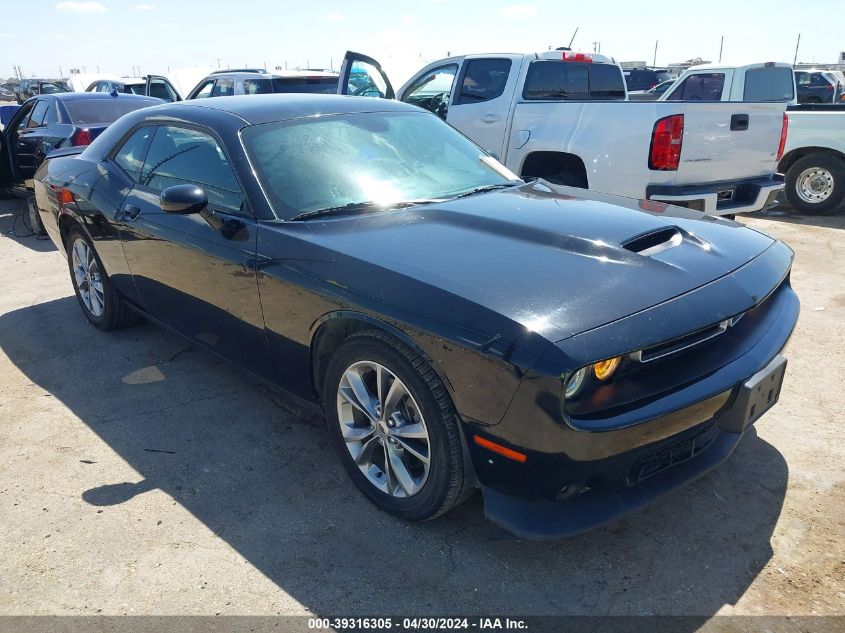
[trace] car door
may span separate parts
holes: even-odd
[[[38,99],[33,106],[31,114],[26,122],[18,127],[15,153],[16,157],[16,165],[19,178],[24,181],[31,180],[39,163],[40,165],[39,151],[46,129],[45,120],[48,114],[49,104],[47,99]]]
[[[211,98],[215,83],[214,77],[203,81],[194,88],[187,98],[188,99],[192,99],[207,98]]]
[[[523,55],[498,55],[494,56],[468,56],[461,67],[457,82],[447,114],[446,121],[469,137],[489,152],[498,157],[503,157],[506,127],[519,74],[519,66]]]
[[[172,102],[181,101],[181,97],[169,81],[163,76],[151,75],[147,77],[146,90],[146,95],[156,97],[168,102]]]
[[[454,60],[427,67],[420,72],[400,89],[399,99],[404,102],[430,111],[446,121],[451,100],[461,60]]]
[[[119,208],[118,219],[126,260],[142,302],[151,316],[204,346],[267,378],[272,378],[255,271],[257,224],[250,211],[241,187],[220,141],[207,129],[173,124],[154,127],[140,173],[130,160],[124,168],[134,184]],[[159,196],[165,189],[180,184],[193,184],[205,190],[210,204],[202,214],[179,215],[163,212]]]
[[[395,99],[395,93],[391,83],[379,63],[375,59],[359,53],[348,51],[345,55],[339,75],[337,92],[344,95],[376,97],[391,99]]]

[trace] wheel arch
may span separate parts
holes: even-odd
[[[309,361],[312,384],[317,394],[321,393],[323,376],[332,348],[355,332],[366,329],[378,329],[390,334],[410,347],[428,363],[439,377],[451,395],[453,391],[453,387],[442,369],[414,338],[396,326],[378,317],[353,310],[338,310],[323,315],[312,324],[309,348]]]
[[[818,146],[807,146],[791,150],[783,157],[778,165],[778,173],[786,174],[791,167],[800,159],[815,153],[826,154],[845,160],[845,153],[839,151],[828,147]]]
[[[583,183],[583,188],[589,189],[589,178],[584,160],[577,154],[559,151],[532,151],[524,157],[520,170],[520,177],[536,177],[545,178],[551,175],[562,173],[570,174]]]
[[[322,379],[331,351],[335,345],[359,330],[374,329],[383,331],[393,336],[410,347],[426,361],[443,383],[452,398],[454,394],[453,386],[439,364],[435,363],[430,356],[414,338],[396,326],[378,317],[353,310],[338,310],[325,314],[312,324],[309,354],[309,360],[312,384],[318,396],[322,391]],[[458,423],[458,429],[461,440],[465,474],[469,486],[478,487],[478,480],[468,446],[463,423]],[[460,412],[456,412],[460,420]]]

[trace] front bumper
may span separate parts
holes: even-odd
[[[766,411],[777,402],[786,366],[786,359],[778,355],[764,368],[731,391],[728,401],[712,418],[682,433],[615,457],[613,468],[626,470],[627,485],[617,489],[589,490],[562,501],[512,496],[482,484],[485,516],[490,520],[518,537],[535,540],[545,540],[569,537],[595,528],[648,505],[663,496],[686,485],[704,475],[726,460],[730,456],[749,427]]]
[[[677,185],[673,186],[649,185],[646,190],[646,198],[686,207],[703,212],[709,215],[727,215],[765,210],[776,205],[778,196],[784,187],[784,177],[776,174],[772,177],[714,183],[703,185]]]

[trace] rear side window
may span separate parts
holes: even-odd
[[[721,101],[725,81],[725,77],[724,73],[699,73],[687,77],[669,96],[666,100],[675,101]]]
[[[140,181],[146,151],[155,128],[150,126],[140,128],[133,133],[124,143],[114,156],[115,163],[121,167],[136,183]]]
[[[27,127],[30,128],[40,127],[44,122],[48,108],[48,102],[45,100],[38,100],[34,107]]]
[[[492,59],[475,59],[468,61],[464,74],[456,104],[467,104],[484,102],[500,97],[504,92],[511,69],[512,63],[511,59]]]
[[[273,91],[277,93],[306,93],[333,94],[337,92],[338,77],[329,76],[322,76],[310,77],[305,76],[301,77],[294,77],[272,78]]]
[[[743,101],[748,102],[788,102],[794,98],[794,77],[792,69],[787,67],[765,67],[746,70]]]
[[[125,114],[142,108],[160,104],[159,100],[132,97],[118,98],[94,99],[81,99],[67,100],[63,102],[72,123],[79,125],[111,124]]]
[[[618,66],[611,64],[595,64],[566,62],[550,60],[531,61],[523,90],[523,98],[527,100],[559,100],[572,99],[576,100],[595,99],[624,99],[625,88],[622,74]]]

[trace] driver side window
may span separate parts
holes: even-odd
[[[411,86],[407,89],[401,99],[402,101],[429,110],[445,120],[454,81],[458,70],[458,64],[449,64],[428,71],[415,80]]]

